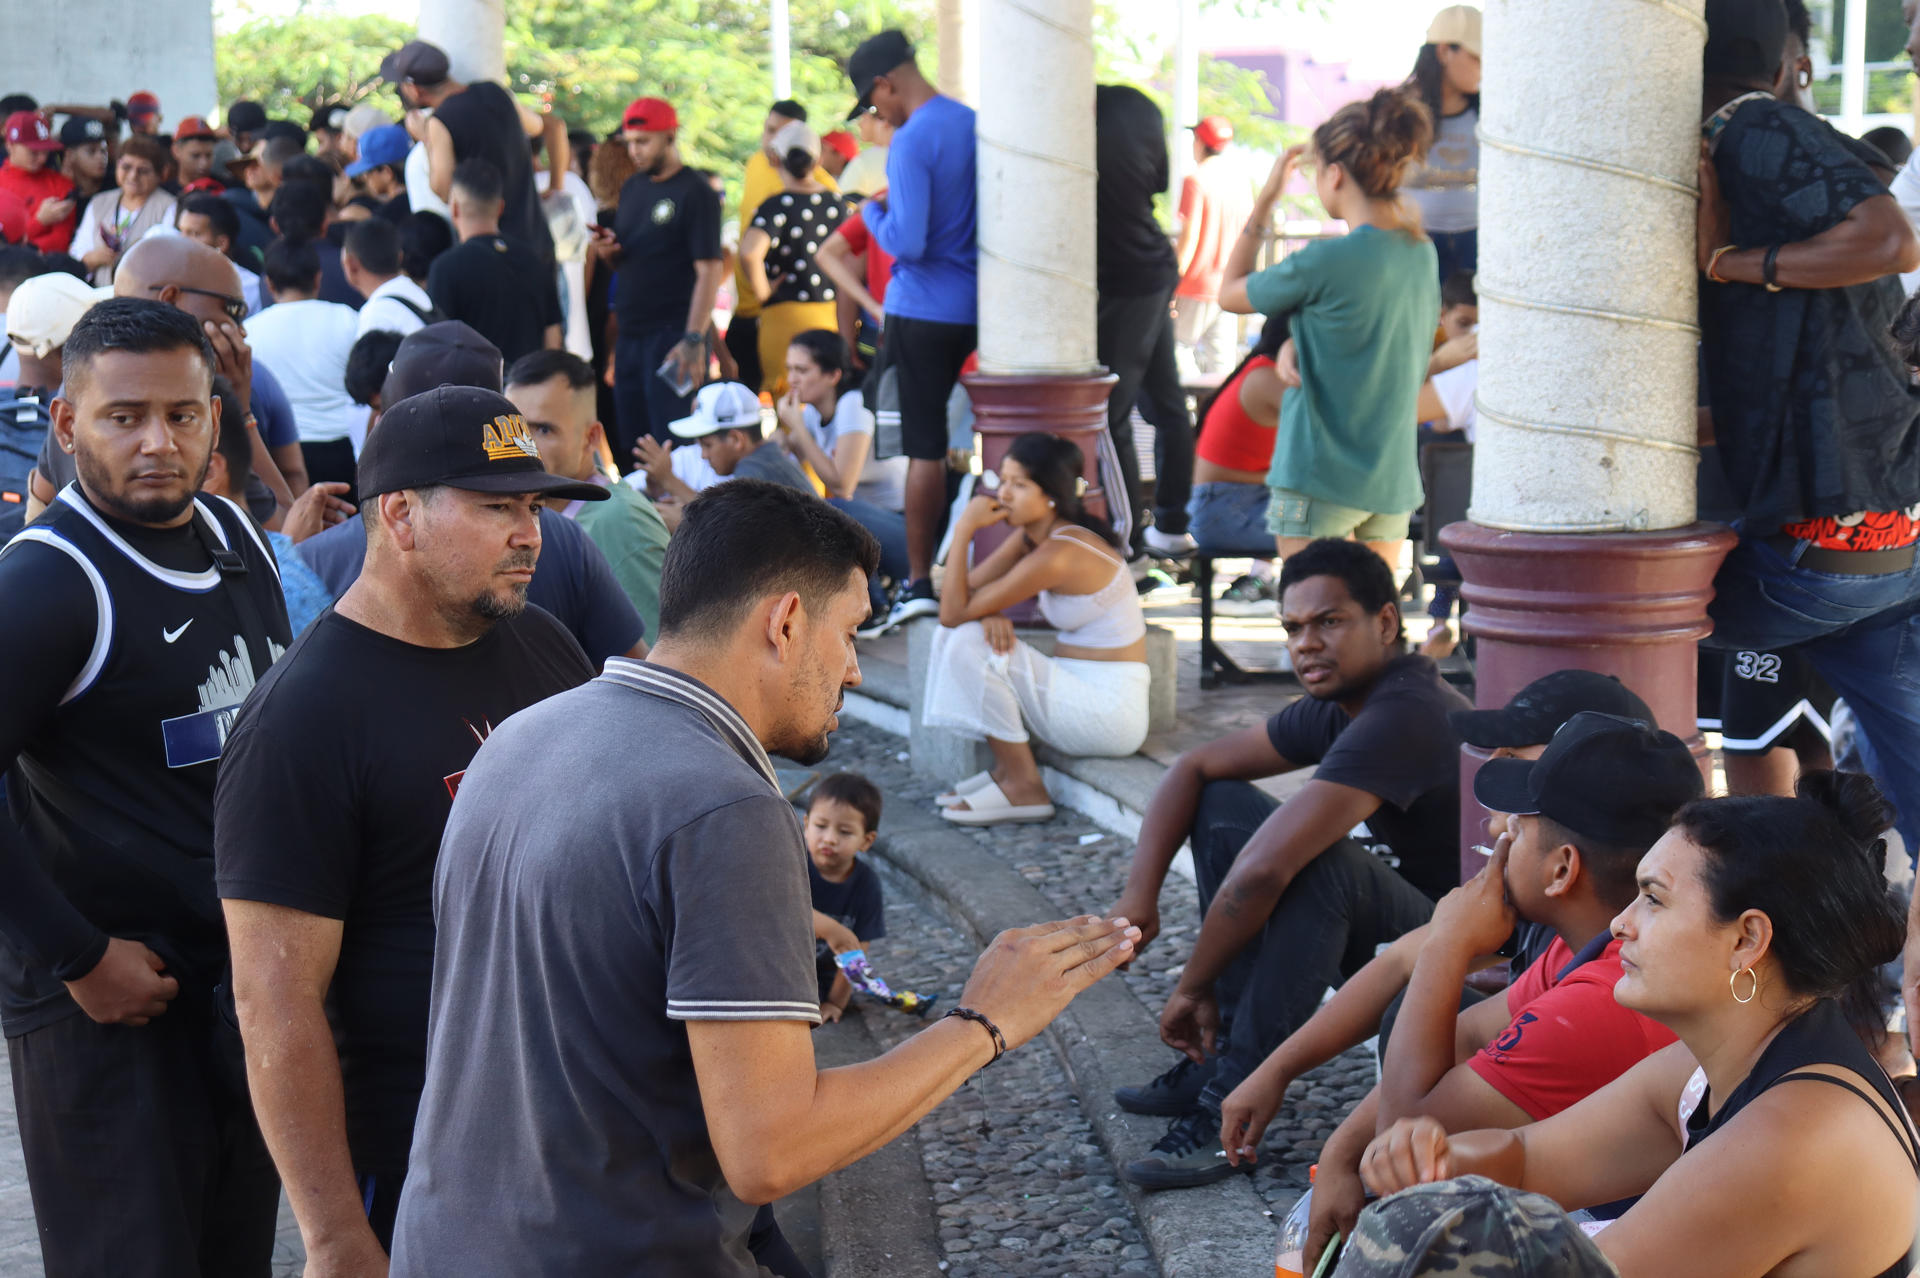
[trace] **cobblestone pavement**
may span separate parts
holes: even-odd
[[[1065,915],[1109,909],[1121,895],[1132,843],[1063,808],[1053,822],[977,830],[955,827],[1012,866]],[[1373,1085],[1373,1064],[1367,1051],[1357,1048],[1296,1082],[1266,1135],[1253,1184],[1272,1210],[1284,1213],[1307,1186],[1308,1171],[1326,1137]],[[1161,895],[1161,936],[1120,976],[1156,1019],[1175,985],[1200,925],[1197,900],[1187,881],[1172,877]],[[927,805],[946,785],[912,775],[901,739],[865,724],[842,724],[823,770],[860,770],[890,795]],[[1097,1151],[1087,1161],[1101,1160],[1110,1178],[1116,1171]],[[948,1111],[944,1107],[923,1125],[942,1120]],[[904,937],[894,928],[890,915],[889,934]],[[1123,1160],[1146,1151],[1122,1153]]]

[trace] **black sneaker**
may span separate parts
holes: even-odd
[[[1124,1176],[1135,1185],[1154,1190],[1195,1187],[1224,1180],[1237,1173],[1251,1171],[1252,1163],[1236,1168],[1228,1162],[1219,1141],[1219,1117],[1201,1108],[1171,1122],[1166,1133],[1146,1156],[1128,1162],[1123,1169]]]
[[[874,610],[866,621],[856,630],[856,639],[870,639],[880,637],[894,628],[890,607],[882,606]]]
[[[1278,606],[1272,584],[1250,575],[1241,575],[1220,596],[1215,605],[1215,612],[1225,616],[1242,617],[1273,616]]]
[[[1125,1111],[1142,1115],[1176,1117],[1190,1113],[1196,1108],[1201,1091],[1212,1073],[1182,1054],[1172,1067],[1145,1085],[1121,1087],[1113,1093],[1116,1104]]]
[[[922,616],[937,616],[939,612],[939,600],[933,589],[932,581],[923,579],[911,583],[894,602],[890,615],[890,629]]]

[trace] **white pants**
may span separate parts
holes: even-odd
[[[1147,735],[1149,672],[1145,662],[1116,662],[1050,657],[1021,641],[1006,654],[993,653],[980,622],[970,622],[956,628],[941,628],[935,637],[930,658],[924,716],[927,723],[972,737],[1026,743],[1031,733],[1065,754],[1122,758],[1137,751]]]
[[[1179,362],[1191,361],[1194,371],[1204,374],[1228,371],[1237,362],[1236,315],[1223,310],[1216,301],[1177,296],[1173,299],[1176,353]]]

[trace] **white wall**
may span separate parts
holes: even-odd
[[[144,90],[157,94],[163,108],[163,126],[169,129],[186,115],[213,113],[216,103],[212,13],[208,0],[68,0],[58,4],[31,3],[27,0],[0,0],[0,93],[25,91],[43,103],[104,104]]]

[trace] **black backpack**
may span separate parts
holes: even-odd
[[[406,298],[395,294],[386,294],[386,299],[399,303],[419,318],[425,324],[430,325],[446,321],[449,317],[435,306],[424,309]]]

